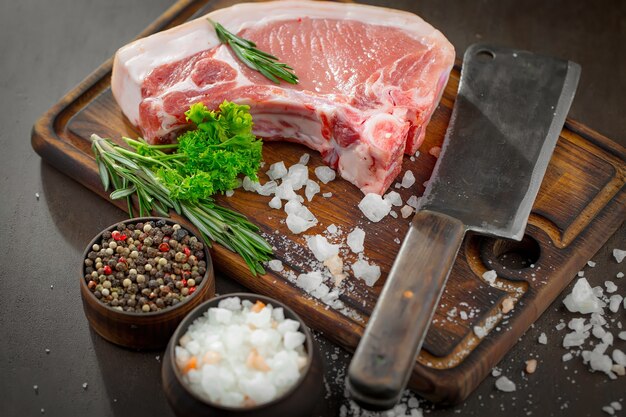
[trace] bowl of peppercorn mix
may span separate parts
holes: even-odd
[[[158,349],[164,347],[180,322],[194,307],[215,295],[215,281],[211,257],[203,240],[179,224],[167,218],[151,217],[131,219],[109,226],[97,235],[85,249],[81,271],[80,286],[84,312],[92,328],[101,336],[109,341],[122,346],[139,349]]]

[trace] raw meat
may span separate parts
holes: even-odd
[[[192,103],[201,102],[214,109],[224,100],[250,105],[255,124],[254,132],[268,140],[287,140],[301,143],[320,152],[327,163],[364,192],[382,194],[400,172],[403,153],[413,154],[423,141],[426,126],[440,98],[455,57],[454,48],[441,33],[417,16],[406,12],[364,5],[325,2],[286,1],[238,5],[215,11],[206,16],[129,44],[116,53],[112,75],[112,91],[123,112],[142,132],[145,138],[152,143],[173,141],[180,130],[187,128],[184,113]],[[207,17],[219,22],[232,32],[256,42],[261,50],[268,51],[293,67],[300,80],[299,85],[275,84],[238,61],[227,47],[220,44]]]

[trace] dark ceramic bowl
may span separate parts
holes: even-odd
[[[323,380],[322,360],[319,350],[308,328],[299,316],[292,310],[282,303],[274,299],[259,295],[247,293],[234,293],[220,296],[205,302],[199,306],[184,319],[176,330],[169,343],[165,353],[162,368],[162,378],[164,390],[169,403],[176,415],[180,417],[203,416],[236,417],[286,417],[293,416],[302,417],[311,415],[322,394]],[[190,325],[194,320],[202,315],[211,307],[216,307],[221,300],[230,297],[238,297],[243,300],[248,300],[254,303],[259,300],[274,307],[283,307],[285,318],[298,321],[300,325],[300,331],[306,335],[305,348],[307,355],[307,364],[296,384],[280,397],[268,403],[248,408],[227,407],[207,402],[187,388],[187,384],[183,380],[182,375],[175,363],[175,347]]]
[[[124,224],[164,220],[167,224],[172,225],[176,223],[170,219],[157,217],[143,217],[130,219],[116,223],[101,231],[87,246],[81,260],[80,288],[84,311],[90,325],[100,336],[113,343],[126,347],[138,349],[159,349],[165,346],[178,325],[188,313],[201,303],[215,295],[215,281],[212,261],[205,244],[206,272],[202,281],[197,287],[194,293],[188,297],[182,302],[159,311],[144,313],[134,313],[117,310],[106,305],[96,298],[94,294],[89,290],[84,278],[85,272],[84,260],[94,244],[99,242],[103,233],[107,231],[113,231],[120,222]],[[191,236],[195,236],[201,241],[203,240],[186,228]]]

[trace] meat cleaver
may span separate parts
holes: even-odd
[[[390,409],[399,400],[410,376],[457,253],[467,231],[520,241],[523,237],[529,214],[574,96],[580,74],[580,66],[572,62],[486,44],[473,44],[464,54],[459,89],[439,159],[382,291],[349,368],[348,387],[353,399],[365,408],[373,410]]]

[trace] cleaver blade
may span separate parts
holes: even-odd
[[[531,209],[574,96],[580,75],[580,66],[572,62],[488,44],[474,44],[465,51],[458,93],[440,155],[414,218],[393,265],[349,368],[348,387],[353,399],[367,409],[382,410],[393,407],[399,399],[410,376],[451,268],[466,231],[518,240],[522,239]]]

